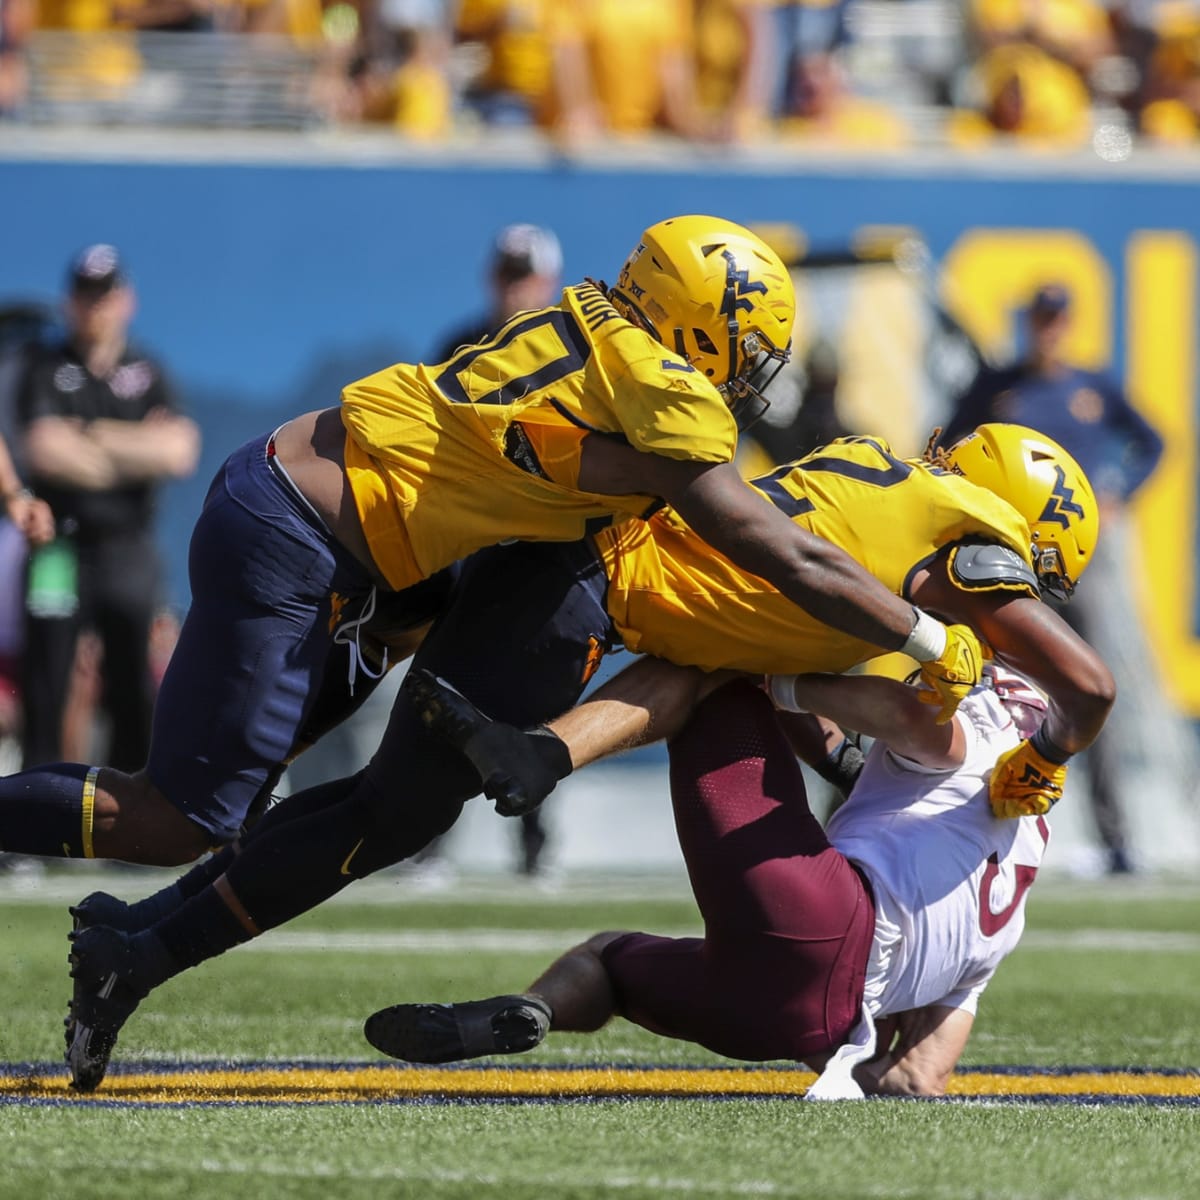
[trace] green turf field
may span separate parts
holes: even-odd
[[[1031,894],[1027,938],[985,995],[961,1080],[972,1091],[985,1079],[995,1096],[965,1095],[941,1102],[878,1101],[820,1106],[796,1098],[736,1099],[707,1082],[703,1099],[655,1093],[653,1081],[633,1100],[620,1093],[634,1066],[673,1068],[663,1079],[742,1078],[747,1074],[699,1049],[658,1039],[620,1020],[595,1037],[552,1036],[531,1056],[392,1089],[387,1072],[319,1072],[302,1086],[273,1093],[263,1068],[299,1063],[389,1067],[361,1038],[361,1021],[374,1008],[400,1000],[466,998],[522,988],[557,951],[597,929],[634,927],[673,933],[696,932],[697,919],[682,879],[569,878],[552,894],[503,877],[469,877],[452,891],[429,894],[396,879],[371,881],[307,918],[168,984],[146,1002],[123,1032],[110,1081],[85,1105],[62,1088],[61,1020],[68,994],[65,903],[100,885],[132,896],[150,889],[157,875],[60,871],[27,888],[0,879],[0,946],[4,950],[6,1007],[0,1046],[0,1197],[321,1198],[371,1196],[524,1198],[705,1196],[1000,1198],[1191,1198],[1200,1187],[1200,885],[1162,880],[1093,884],[1042,879]],[[485,1096],[542,1076],[534,1065],[572,1068],[568,1100],[550,1082],[543,1095],[487,1099],[462,1094],[462,1083],[482,1077]],[[227,1090],[190,1089],[180,1064],[239,1068]],[[1071,1075],[1047,1075],[1047,1068],[1106,1068],[1069,1095]],[[342,1097],[363,1074],[378,1081],[350,1103]],[[609,1066],[607,1086],[592,1089],[590,1066]],[[981,1074],[982,1067],[1041,1069],[1034,1083],[1027,1072]],[[750,1078],[787,1083],[786,1064]],[[134,1083],[153,1070],[160,1083]]]

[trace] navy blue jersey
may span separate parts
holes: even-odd
[[[153,409],[180,412],[177,395],[157,361],[130,344],[106,379],[92,375],[76,348],[68,341],[35,351],[17,391],[17,418],[23,428],[42,417],[72,418],[86,423],[97,419],[142,422]],[[73,521],[79,541],[88,543],[115,536],[147,533],[152,525],[159,480],[136,480],[101,490],[70,487],[56,480],[42,478],[30,471],[30,484],[50,505],[58,522]]]

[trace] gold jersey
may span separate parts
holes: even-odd
[[[669,507],[644,523],[630,523],[599,532],[594,539],[609,575],[608,609],[628,649],[708,670],[730,668],[757,673],[841,672],[881,653],[878,647],[827,626],[785,598],[767,582],[743,570],[706,545]],[[799,525],[841,547],[896,594],[905,596],[914,572],[946,547],[963,540],[997,543],[1018,554],[1032,581],[1030,530],[1018,512],[995,494],[923,461],[897,459],[884,441],[867,438],[843,438],[755,480],[750,485]],[[1027,596],[1036,594],[1026,582],[1006,581],[993,584]]]
[[[732,461],[737,429],[724,398],[703,374],[620,316],[594,284],[566,287],[559,306],[518,314],[485,342],[460,348],[448,361],[437,365],[399,364],[347,386],[342,395],[346,468],[361,523],[376,562],[392,588],[404,588],[476,550],[508,540],[572,541],[614,520],[645,514],[657,501],[648,495],[606,496],[579,491],[580,442],[590,432],[619,436],[636,449],[676,459],[712,463]]]

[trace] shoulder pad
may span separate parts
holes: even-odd
[[[969,543],[953,547],[948,563],[950,580],[957,586],[968,591],[1006,590],[1027,592],[1038,598],[1040,593],[1035,573],[1032,568],[1017,552],[1006,546],[992,543]]]

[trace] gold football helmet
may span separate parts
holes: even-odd
[[[1004,499],[1025,518],[1031,530],[1033,562],[1041,590],[1062,601],[1068,599],[1093,555],[1099,535],[1098,504],[1089,481],[1077,462],[1057,443],[1030,428],[1013,424],[987,423],[961,439],[945,451],[945,459],[954,470]]]
[[[705,374],[721,391],[742,430],[762,415],[769,403],[762,393],[789,359],[796,296],[791,278],[779,256],[750,230],[721,218],[692,215],[667,219],[647,229],[621,269],[616,286],[609,289],[609,299],[622,314]]]

